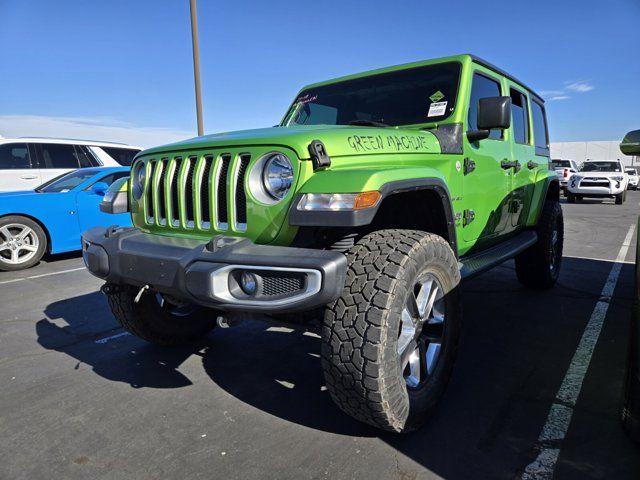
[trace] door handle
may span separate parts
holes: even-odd
[[[32,175],[26,174],[28,175],[23,175],[19,177],[22,179],[29,180],[38,178],[37,175]]]
[[[539,167],[539,164],[535,162],[531,161],[527,162],[527,168],[531,170]]]

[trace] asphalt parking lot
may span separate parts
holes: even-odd
[[[423,430],[405,437],[383,433],[354,421],[335,408],[323,386],[317,337],[254,321],[229,329],[217,329],[195,347],[162,350],[124,333],[117,325],[98,290],[101,282],[87,273],[79,255],[50,258],[31,270],[0,274],[0,452],[0,479],[81,478],[296,478],[449,478],[519,478],[544,446],[538,440],[554,400],[615,261],[639,213],[640,192],[629,192],[625,206],[593,201],[563,206],[565,217],[565,254],[559,284],[552,292],[533,292],[518,285],[511,261],[464,286],[465,322],[460,352],[452,380],[439,410]],[[633,285],[634,233],[611,300],[605,299],[609,306],[565,437],[550,445],[559,452],[554,478],[638,478],[640,471],[639,449],[622,434],[618,418]]]

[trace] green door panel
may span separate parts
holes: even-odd
[[[463,210],[473,210],[474,217],[473,221],[463,226],[463,233],[462,238],[466,241],[474,241],[481,238],[486,239],[493,238],[510,229],[511,223],[510,219],[509,206],[511,183],[511,171],[501,168],[501,160],[507,160],[510,156],[509,144],[504,141],[486,139],[480,142],[478,148],[470,145],[465,150],[465,155],[475,163],[475,170],[465,176],[463,182]]]

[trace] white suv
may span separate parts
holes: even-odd
[[[581,170],[571,176],[567,186],[567,199],[568,203],[572,203],[585,197],[600,198],[615,198],[615,203],[620,204],[624,203],[626,196],[626,192],[629,180],[628,176],[625,172],[623,166],[619,160],[587,160],[583,165]]]
[[[579,168],[577,164],[574,160],[554,159],[552,161],[552,167],[555,171],[558,177],[560,184],[562,192],[566,193],[567,184],[569,180],[572,175],[579,171]]]
[[[78,168],[98,166],[111,166],[130,165],[133,158],[142,148],[116,143],[44,138],[24,138],[12,139],[0,138],[0,191],[30,190],[59,175]]]
[[[637,190],[640,178],[638,174],[636,169],[632,167],[626,167],[625,172],[628,176],[629,180],[628,187],[630,189]]]

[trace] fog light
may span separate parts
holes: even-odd
[[[255,275],[249,272],[243,272],[240,279],[240,286],[244,293],[250,296],[255,294],[257,289],[257,279]]]

